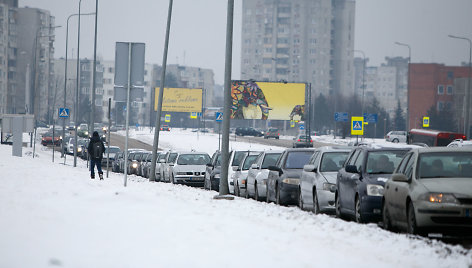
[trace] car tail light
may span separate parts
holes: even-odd
[[[462,137],[463,140],[466,140],[466,136],[464,134]]]
[[[311,138],[310,141],[311,142],[313,142]]]
[[[277,133],[278,136],[281,134]]]
[[[302,141],[300,140],[302,139],[298,139],[298,142]]]

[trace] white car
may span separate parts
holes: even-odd
[[[171,182],[171,177],[172,171],[175,161],[177,158],[179,154],[178,152],[169,152],[167,156],[166,155],[165,163],[163,163],[161,171],[162,171],[161,175],[162,173],[161,181],[170,182]]]
[[[234,194],[234,183],[232,178],[234,173],[237,172],[232,168],[234,167],[238,167],[240,163],[243,159],[248,153],[248,151],[233,151],[230,153],[229,162],[228,173],[227,175],[229,192],[230,194]]]
[[[273,151],[271,150],[260,153],[258,157],[252,165],[248,172],[246,183],[247,183],[246,194],[246,198],[252,197],[256,200],[260,200],[265,199],[266,195],[266,188],[267,178],[269,173],[268,166],[274,166],[282,153],[282,151]]]
[[[407,141],[407,132],[405,131],[391,131],[387,133],[385,137],[386,141],[389,141],[395,143],[406,143]]]
[[[465,141],[461,139],[457,139],[455,140],[446,146],[449,147],[471,147],[472,145],[472,141],[465,140]]]
[[[204,185],[206,166],[211,161],[210,157],[207,153],[201,152],[180,152],[176,158],[172,166],[172,170],[170,175],[170,179],[171,183],[176,184],[183,184],[191,186],[203,187]]]
[[[247,181],[246,181],[249,169],[252,165],[260,153],[261,152],[249,152],[246,156],[240,163],[241,164],[237,167],[233,167],[234,172],[236,173],[233,173],[232,177],[234,188],[234,195],[239,196],[246,196],[246,189]]]

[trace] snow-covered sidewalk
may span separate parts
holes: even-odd
[[[1,145],[0,150],[0,267],[222,267],[369,267],[470,267],[472,263],[472,251],[463,248],[387,232],[374,225],[360,225],[340,220],[324,215],[316,216],[293,207],[284,207],[238,198],[232,201],[211,199],[216,193],[188,187],[152,182],[133,176],[129,177],[128,187],[123,187],[123,175],[111,173],[110,178],[100,181],[90,179],[84,162],[80,160],[78,168],[73,168],[69,162],[65,165],[51,162],[51,151],[38,149],[38,156],[33,160],[25,147],[23,158],[11,157],[11,146]]]

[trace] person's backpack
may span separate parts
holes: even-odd
[[[101,142],[94,142],[92,148],[92,157],[98,159],[96,158],[101,158],[103,153],[102,146],[101,147]]]

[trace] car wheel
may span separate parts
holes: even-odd
[[[320,212],[319,204],[317,195],[316,190],[317,189],[314,189],[313,194],[313,213],[315,214],[319,214]]]
[[[174,180],[174,176],[172,174],[170,177],[170,182],[173,184],[175,184]]]
[[[247,182],[246,185],[245,183],[246,187],[245,190],[246,188],[245,193],[245,198],[248,199],[249,197],[248,189],[247,186]]]
[[[389,212],[386,203],[384,199],[382,213],[383,221],[383,225],[384,229],[389,230],[387,231],[392,231],[393,228],[392,227]]]
[[[299,187],[298,203],[299,208],[302,210],[304,210],[303,198],[302,197],[301,188]]]
[[[259,197],[257,185],[257,182],[255,182],[254,189],[255,189],[254,198],[256,201],[259,201]]]
[[[280,137],[276,137],[277,141],[279,138]]]
[[[419,234],[419,229],[417,226],[415,213],[413,203],[410,201],[408,208],[408,233],[413,234]]]
[[[363,223],[363,221],[361,211],[361,206],[360,199],[357,195],[355,203],[355,219],[357,223]]]
[[[338,195],[336,195],[335,200],[336,217],[342,219],[344,219],[344,217],[341,211],[341,208],[340,199]]]
[[[280,190],[277,184],[276,186],[276,203],[277,205],[281,205],[280,198]]]
[[[399,143],[399,140],[396,138],[391,141],[394,143]]]
[[[207,181],[208,180],[204,179],[204,190],[207,190]]]
[[[267,183],[266,188],[266,202],[269,203],[270,203],[269,192],[269,187]]]
[[[239,186],[237,180],[234,188],[234,195],[239,197]]]

